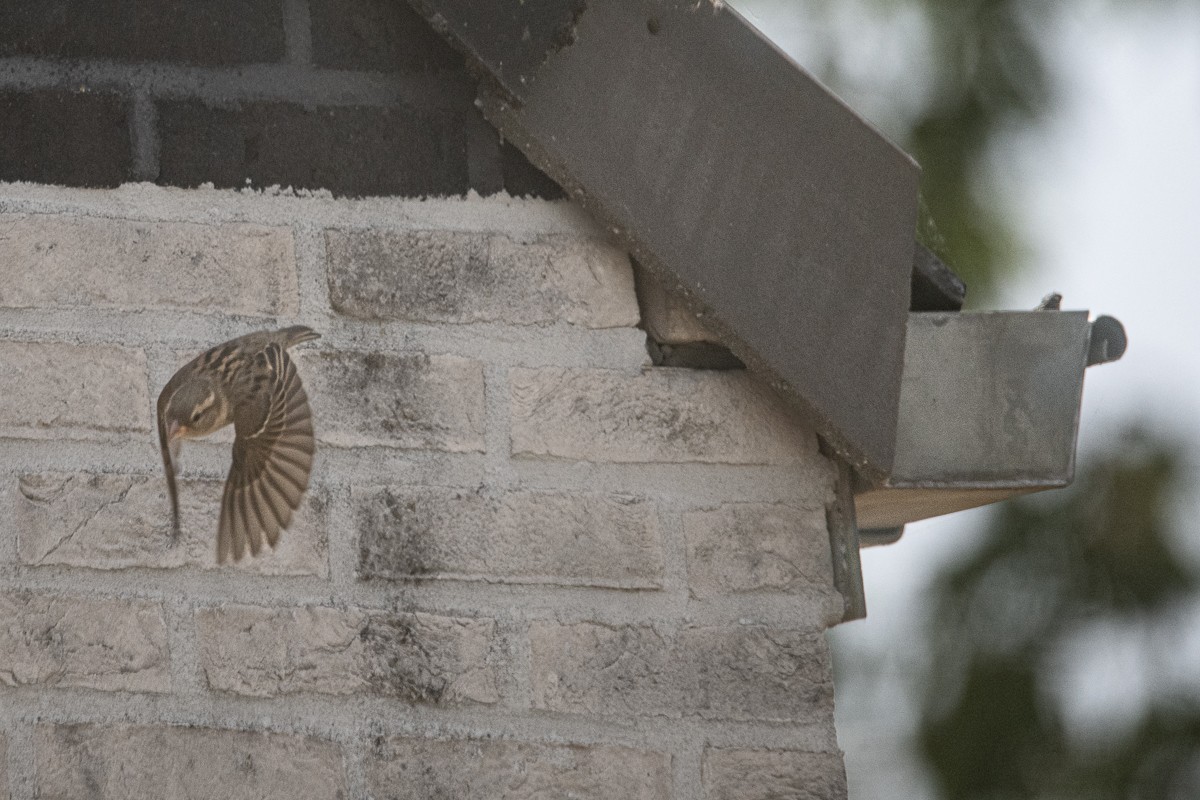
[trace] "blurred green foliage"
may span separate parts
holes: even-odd
[[[841,650],[834,636],[839,695],[858,692],[881,718],[908,701],[877,694],[877,686],[919,697],[912,745],[939,797],[948,800],[1195,800],[1200,797],[1200,703],[1186,695],[1150,691],[1144,702],[1112,702],[1134,716],[1106,731],[1074,731],[1063,695],[1062,660],[1081,635],[1127,635],[1143,664],[1170,661],[1171,635],[1152,635],[1194,606],[1199,578],[1173,547],[1168,510],[1180,491],[1181,455],[1168,439],[1133,430],[1119,439],[1119,445],[1082,463],[1074,487],[997,505],[977,549],[935,579],[927,595],[924,637],[891,641],[892,653]],[[970,307],[988,306],[995,288],[1012,279],[1027,246],[993,182],[1004,137],[1047,123],[1065,91],[1051,67],[1055,14],[1170,5],[1194,0],[1080,0],[1055,5],[1041,0],[734,0],[735,5],[775,21],[800,18],[792,32],[813,51],[800,61],[839,93],[865,107],[887,134],[916,157],[922,168],[920,238],[965,278]],[[874,53],[846,42],[859,35],[856,25],[913,37],[899,69],[866,71],[854,59],[873,61]],[[1140,676],[1128,675],[1112,680],[1112,692],[1131,691]],[[888,664],[905,665],[903,677],[888,676]],[[919,26],[892,24],[915,13]]]
[[[801,63],[854,105],[856,101],[889,136],[916,158],[922,169],[921,200],[918,237],[966,280],[970,305],[985,305],[998,281],[1018,264],[1023,244],[986,172],[987,158],[1002,136],[1021,126],[1040,123],[1052,108],[1056,88],[1037,34],[1054,7],[1043,0],[734,0],[734,5],[775,29],[773,35],[795,35],[810,52],[797,53]],[[880,59],[873,70],[862,70],[863,49],[852,43],[857,25],[871,27],[882,48],[904,54],[896,64]],[[904,25],[916,15],[921,25]]]
[[[934,581],[927,634],[931,655],[917,737],[918,748],[942,796],[949,799],[1058,798],[1075,800],[1200,798],[1200,707],[1185,698],[1154,698],[1123,731],[1089,745],[1070,735],[1055,689],[1055,659],[1079,632],[1106,623],[1146,630],[1177,613],[1197,590],[1197,577],[1172,548],[1167,511],[1179,486],[1180,455],[1167,440],[1131,431],[1112,452],[1088,462],[1071,490],[1002,504],[991,517],[981,550]],[[1048,117],[1059,89],[1046,66],[1039,16],[1048,6],[1021,0],[923,0],[933,32],[936,86],[906,141],[923,167],[923,201],[928,211],[923,237],[963,275],[977,301],[1004,279],[1021,244],[989,190],[980,166],[998,138],[1015,125],[1036,125]],[[1140,657],[1151,662],[1167,656],[1151,636],[1139,638]]]
[[[1153,699],[1123,735],[1103,737],[1102,745],[1081,744],[1069,737],[1055,689],[1059,660],[1077,633],[1099,621],[1149,625],[1182,609],[1197,587],[1197,577],[1172,547],[1168,509],[1179,486],[1180,458],[1169,442],[1131,431],[1113,452],[1093,460],[1071,489],[1003,504],[992,517],[981,548],[965,561],[938,577],[932,586],[927,638],[931,653],[918,741],[922,753],[944,798],[1069,798],[1081,800],[1200,797],[1200,708],[1176,698]],[[1143,652],[1151,662],[1169,657],[1169,653]],[[1153,647],[1152,639],[1141,639],[1142,647]]]
[[[1005,164],[997,155],[1009,136],[1041,126],[1050,119],[1066,91],[1050,57],[1056,25],[1064,12],[1103,13],[1104,7],[1164,6],[1196,0],[1071,0],[1058,4],[1037,0],[731,0],[735,6],[775,29],[787,48],[789,35],[800,43],[800,63],[870,117],[885,133],[915,157],[922,169],[918,238],[958,272],[968,286],[967,307],[989,307],[995,292],[1028,259],[1029,243],[1012,221],[1012,213],[994,180]],[[891,61],[853,41],[871,27],[868,39],[880,50],[905,54]]]
[[[968,298],[974,306],[990,296],[1002,274],[1015,266],[1021,242],[1002,206],[983,176],[983,160],[998,138],[1013,126],[1037,123],[1048,111],[1054,88],[1035,34],[1037,19],[1046,14],[1046,5],[1019,0],[924,0],[931,44],[929,55],[934,86],[903,142],[922,167],[922,209],[918,237],[956,270],[968,285]]]

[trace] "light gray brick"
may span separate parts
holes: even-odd
[[[114,346],[8,341],[0,344],[0,435],[21,438],[117,438],[132,432],[148,432],[151,428],[145,355],[141,352]]]
[[[827,718],[832,725],[832,676],[828,652],[823,636],[760,626],[682,627],[639,625],[616,626],[593,623],[560,624],[538,621],[531,626],[533,705],[538,709],[575,713],[623,716],[698,716],[702,718],[813,723]]]
[[[165,692],[170,690],[168,642],[161,605],[141,600],[68,596],[26,591],[0,592],[0,686],[81,687],[113,691]]]
[[[498,700],[496,671],[489,655],[495,640],[494,620],[455,618],[420,613],[400,614],[320,607],[272,609],[246,606],[230,606],[197,610],[200,660],[210,689],[252,696],[273,696],[301,692],[341,695],[360,693],[400,697],[408,701],[436,704],[493,703]]]
[[[819,753],[798,751],[719,749],[710,748],[705,751],[703,763],[703,782],[706,800],[779,800],[786,797],[801,800],[846,800],[847,786],[843,760],[840,753]]]
[[[626,497],[519,491],[488,495],[476,490],[435,487],[375,487],[354,492],[355,515],[359,534],[359,574],[366,578],[424,578],[439,577],[521,583],[551,583],[632,588],[660,588],[663,560],[657,515],[653,504]]]
[[[816,460],[816,436],[800,425],[772,392],[744,371],[719,372],[684,369],[654,368],[636,374],[607,370],[545,368],[510,370],[512,454],[520,456],[620,462],[697,462],[739,464],[758,464]]]
[[[393,737],[376,744],[368,763],[368,790],[376,800],[493,800],[539,800],[557,798],[576,800],[670,800],[670,757],[663,753],[612,746],[553,745],[497,740],[439,740]]]
[[[441,323],[500,322],[519,325],[548,324],[559,320],[589,328],[633,327],[639,320],[629,257],[612,246],[593,239],[556,235],[521,241],[502,235],[473,232],[427,231],[330,230],[325,233],[331,303],[338,312],[359,318]]]
[[[698,597],[751,592],[794,592],[806,586],[832,590],[831,549],[824,508],[801,508],[784,505],[750,504],[731,504],[718,509],[689,512],[682,515],[686,539],[689,582],[692,594]]]
[[[637,292],[644,325],[649,335],[658,343],[676,345],[703,342],[720,343],[720,339],[705,327],[701,319],[691,310],[680,296],[670,291],[645,268],[640,268],[636,275]]]
[[[208,313],[275,315],[295,314],[298,302],[293,236],[289,228],[236,223],[202,224],[187,222],[160,222],[50,214],[2,214],[0,222],[0,306],[19,308],[83,307],[132,309],[151,308],[176,308]]]
[[[480,361],[447,355],[307,351],[296,354],[313,411],[317,439],[330,444],[347,447],[383,445],[409,449],[424,449],[474,453],[484,449],[484,390],[483,367]]]
[[[177,543],[171,540],[169,505],[163,476],[77,473],[36,473],[15,478],[8,493],[12,519],[17,530],[19,562],[31,566],[57,565],[109,570],[135,567],[172,568],[185,566],[216,570],[216,536],[223,483],[210,480],[185,480],[180,483],[181,536]],[[327,575],[325,494],[311,491],[275,550],[224,568],[266,575]]]
[[[347,796],[341,749],[334,743],[307,736],[191,727],[74,724],[70,725],[40,725],[36,727],[34,737],[38,797],[44,800],[83,798],[98,800],[290,800],[297,798],[341,800]]]

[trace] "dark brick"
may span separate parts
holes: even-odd
[[[131,179],[132,160],[126,100],[118,95],[106,93],[53,91],[37,91],[25,93],[0,93],[0,180],[24,180],[44,183],[91,187],[111,187]]]
[[[432,71],[463,68],[464,59],[403,0],[310,0],[310,8],[314,63],[319,66],[341,69],[389,72],[396,71]]]
[[[209,181],[219,187],[242,187],[248,177],[254,186],[280,185],[311,189],[326,189],[340,196],[390,195],[411,196],[463,195],[469,187],[466,136],[461,119],[450,113],[422,112],[410,108],[322,107],[307,109],[297,105],[274,103],[246,103],[226,108],[211,108],[198,101],[169,101],[158,104],[161,144],[159,184],[193,186]]]
[[[281,61],[285,55],[281,0],[134,0],[41,0],[37,2],[0,2],[0,56],[23,55],[76,58],[109,58],[126,61],[161,61],[207,65]]]
[[[559,185],[538,169],[515,147],[506,141],[502,146],[500,156],[505,190],[514,197],[530,196],[536,198],[551,200],[564,198],[565,194]]]

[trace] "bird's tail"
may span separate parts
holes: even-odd
[[[320,338],[320,334],[308,326],[300,325],[295,325],[277,331],[277,334],[280,338],[284,348],[286,349],[298,344]]]

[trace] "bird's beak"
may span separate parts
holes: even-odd
[[[171,441],[177,438],[181,435],[181,425],[176,421],[173,420],[167,423],[166,432],[168,441]]]

